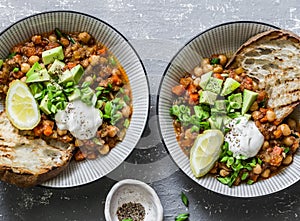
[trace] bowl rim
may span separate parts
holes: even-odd
[[[184,170],[180,167],[172,156],[168,148],[167,147],[163,134],[161,124],[160,124],[162,115],[161,117],[159,110],[160,110],[160,94],[164,80],[168,72],[170,67],[173,63],[174,61],[177,57],[189,44],[202,35],[212,30],[220,27],[225,26],[236,24],[253,24],[264,25],[277,30],[281,29],[280,27],[270,24],[264,22],[247,20],[241,20],[237,21],[230,21],[215,25],[207,29],[206,29],[195,36],[191,38],[180,48],[178,50],[175,54],[171,59],[166,67],[159,84],[158,93],[156,100],[157,105],[156,108],[156,112],[158,116],[157,118],[158,128],[159,133],[161,137],[162,142],[166,148],[167,153],[171,156],[171,158],[175,165],[179,168],[181,172],[200,187],[201,187],[211,192],[225,196],[236,198],[249,198],[260,197],[268,195],[275,193],[276,192],[272,192],[262,195],[247,196],[233,195],[229,195],[214,191],[205,187],[201,185],[194,179],[187,175]],[[277,192],[282,191],[286,188],[275,191]],[[293,185],[294,183],[290,184]]]
[[[43,15],[48,14],[65,13],[76,14],[81,15],[94,20],[103,24],[112,30],[124,40],[128,46],[129,46],[139,62],[143,71],[143,74],[145,77],[146,82],[147,86],[147,110],[145,113],[145,117],[142,125],[143,129],[141,130],[141,134],[139,139],[142,137],[144,132],[145,132],[150,113],[151,98],[149,80],[147,72],[144,64],[140,56],[137,52],[136,50],[127,38],[118,30],[113,26],[106,21],[92,15],[82,12],[80,12],[72,10],[47,10],[29,15],[19,19],[11,24],[5,28],[0,32],[0,38],[6,32],[10,29],[14,27],[14,26],[23,22],[28,19],[29,19]],[[52,188],[56,189],[67,188],[72,188],[87,185],[97,181],[105,176],[117,168],[117,166],[111,170],[106,174],[98,178],[82,184],[66,186],[59,187],[45,186],[42,184],[37,185],[46,188]],[[130,151],[122,162],[126,161],[126,159],[130,156],[137,145],[139,143],[136,143],[135,147]]]
[[[162,221],[163,219],[163,208],[160,200],[157,194],[154,189],[147,184],[139,180],[133,179],[125,179],[116,183],[110,190],[106,198],[105,203],[104,214],[105,212],[105,217],[107,221],[111,221],[110,210],[111,200],[112,198],[118,190],[120,188],[123,186],[128,185],[132,185],[141,187],[141,188],[150,193],[152,197],[156,203],[155,203],[157,214],[158,214],[157,221]]]

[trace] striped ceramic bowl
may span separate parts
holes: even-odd
[[[212,191],[226,195],[240,197],[252,197],[266,195],[282,190],[295,183],[300,179],[300,156],[299,151],[291,165],[275,176],[251,185],[244,184],[230,188],[222,184],[215,178],[208,175],[202,178],[198,179],[194,177],[190,168],[189,159],[181,150],[177,142],[170,114],[170,108],[172,105],[172,95],[171,88],[176,85],[186,72],[192,73],[193,68],[199,64],[204,57],[209,57],[213,54],[225,54],[228,56],[232,55],[243,43],[251,37],[261,32],[277,28],[267,24],[255,22],[233,22],[220,25],[212,28],[198,35],[185,45],[174,57],[165,71],[160,87],[158,102],[158,109],[160,129],[164,142],[169,152],[178,166],[192,179],[200,185]],[[298,120],[300,110],[298,112]]]
[[[97,41],[102,43],[107,46],[112,53],[116,56],[124,68],[129,78],[132,90],[133,104],[133,113],[130,125],[123,141],[116,146],[107,156],[101,157],[94,160],[88,160],[81,162],[71,162],[67,169],[57,177],[46,182],[42,185],[50,187],[70,187],[85,184],[96,180],[106,175],[122,163],[135,147],[144,129],[148,115],[149,105],[149,89],[146,75],[144,67],[139,57],[134,49],[123,35],[107,23],[89,15],[70,11],[54,11],[52,12],[45,12],[28,17],[17,22],[3,31],[0,35],[0,57],[4,58],[9,54],[9,50],[15,45],[28,39],[33,35],[53,31],[56,27],[66,32],[79,32],[86,31],[90,33]],[[0,111],[4,108],[0,101]]]

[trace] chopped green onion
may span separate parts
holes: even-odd
[[[3,64],[3,60],[1,58],[0,60],[0,68],[1,68]],[[122,89],[122,88],[121,87],[121,89]]]
[[[247,183],[248,184],[250,185],[254,183],[254,181],[252,180],[248,180]]]
[[[173,105],[170,110],[171,114],[177,116],[178,118],[180,114],[180,110],[178,105]]]
[[[16,52],[14,52],[10,54],[6,57],[9,59],[13,58],[16,54]]]
[[[130,97],[128,95],[124,95],[123,101],[124,100],[127,104],[130,100]]]
[[[124,127],[127,128],[129,127],[130,123],[129,119],[125,119],[124,123],[123,124]]]
[[[181,199],[183,203],[187,208],[189,204],[189,201],[186,195],[182,192],[181,193]]]
[[[210,62],[211,65],[218,64],[220,63],[220,59],[218,58],[212,58]]]
[[[191,129],[191,133],[198,132],[199,132],[200,128],[198,126],[194,125],[193,125]]]
[[[17,68],[16,66],[13,70],[13,72],[18,72],[19,70],[18,66]]]
[[[241,179],[242,181],[246,179],[247,179],[247,178],[249,174],[248,172],[244,172],[241,177]]]
[[[184,221],[188,219],[189,217],[189,213],[181,213],[183,214],[179,214],[179,215],[175,217],[175,221]]]
[[[259,158],[257,158],[258,165],[259,163],[261,165],[262,164],[262,160]]]

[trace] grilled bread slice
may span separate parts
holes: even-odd
[[[300,102],[300,37],[291,32],[283,30],[273,30],[269,31],[266,31],[251,38],[238,49],[232,58],[228,63],[226,67],[231,68],[243,67],[249,77],[257,79],[259,89],[264,90],[267,92],[269,99],[267,105],[269,108],[273,108],[276,114],[276,120],[278,123],[288,116]]]
[[[7,117],[5,111],[0,114],[0,179],[3,181],[14,184],[21,187],[29,187],[37,185],[56,176],[66,168],[72,157],[74,146],[70,145],[63,145],[55,141],[50,145],[41,139],[30,140],[23,136],[19,135],[18,130],[12,125]]]

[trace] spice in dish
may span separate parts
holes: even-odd
[[[119,207],[118,208],[116,213],[118,217],[119,221],[121,221],[125,219],[132,219],[132,221],[144,221],[145,217],[145,210],[144,206],[140,203],[129,202],[123,204]]]

